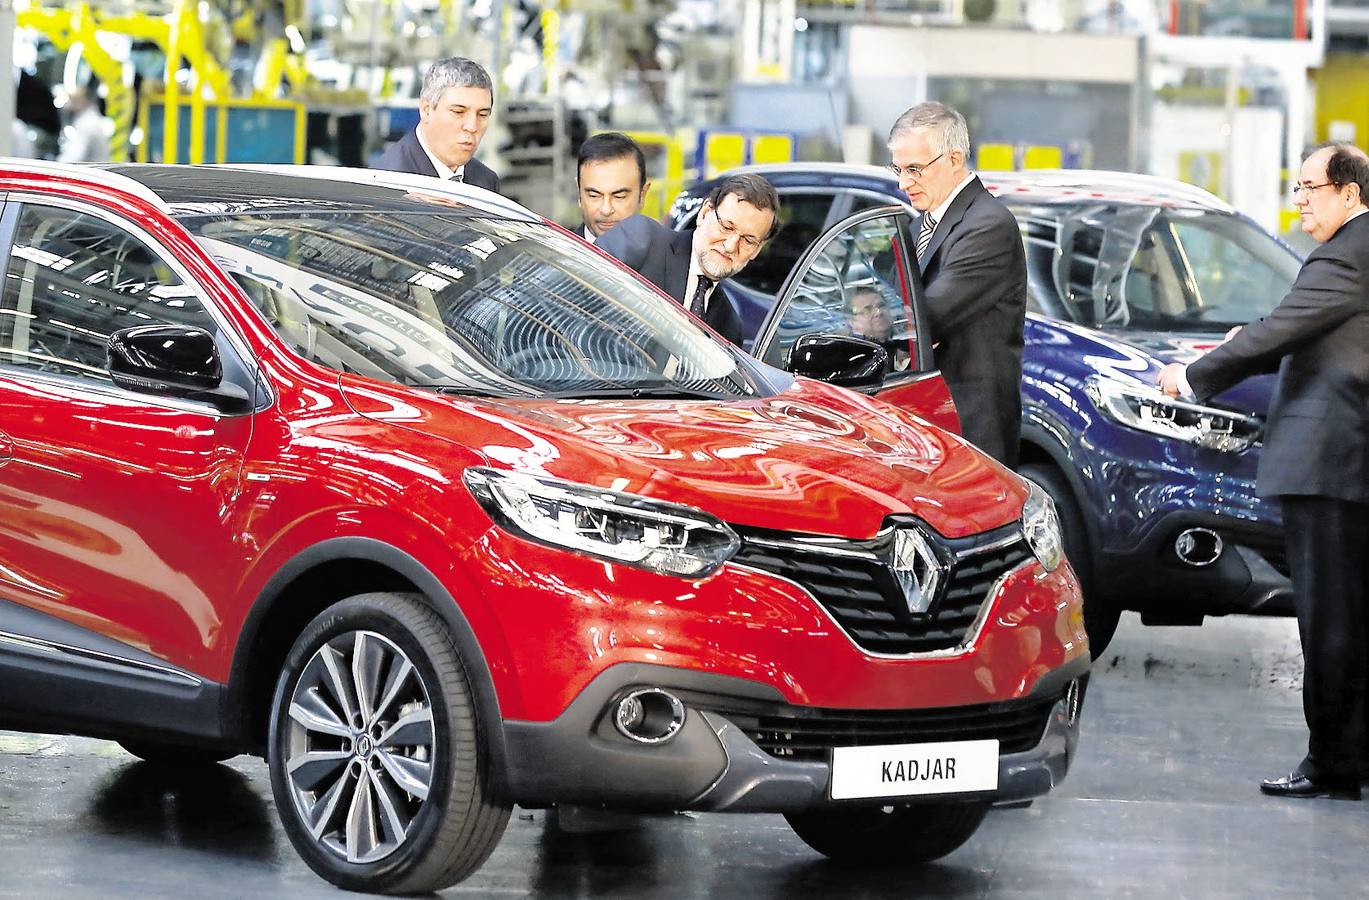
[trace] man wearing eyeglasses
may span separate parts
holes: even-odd
[[[693,231],[673,232],[651,218],[639,214],[623,220],[599,238],[597,246],[631,267],[693,312],[727,340],[740,346],[744,334],[740,317],[719,282],[742,271],[774,231],[780,208],[778,195],[768,181],[758,175],[747,173],[729,176],[718,183],[701,206]]]
[[[1305,157],[1294,189],[1303,231],[1322,244],[1307,257],[1289,293],[1269,315],[1230,334],[1225,342],[1186,366],[1176,363],[1161,369],[1158,382],[1167,395],[1204,401],[1253,374],[1279,371],[1278,387],[1270,408],[1257,477],[1259,494],[1279,498],[1305,667],[1302,697],[1309,734],[1308,753],[1289,775],[1262,782],[1262,792],[1280,797],[1361,799],[1361,780],[1369,776],[1369,566],[1369,215],[1369,157],[1351,144],[1328,144],[1314,149]]]
[[[967,124],[961,113],[939,102],[924,102],[909,109],[896,120],[889,134],[890,166],[912,206],[923,214],[915,221],[915,249],[922,276],[935,359],[957,407],[964,437],[1000,462],[1015,469],[1019,454],[1021,365],[1026,304],[1025,255],[1016,219],[967,167],[970,148]]]

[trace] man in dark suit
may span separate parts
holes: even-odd
[[[651,183],[647,180],[644,154],[635,140],[619,132],[609,132],[595,135],[583,141],[577,154],[577,174],[578,204],[582,214],[582,222],[572,230],[591,244],[621,221],[640,212]]]
[[[970,147],[966,122],[958,111],[937,102],[926,102],[910,108],[897,119],[890,131],[891,168],[913,207],[922,213],[916,223],[916,247],[936,361],[957,407],[964,437],[1000,462],[1015,469],[1019,454],[1021,364],[1026,303],[1025,255],[1017,223],[1011,212],[987,191],[967,165]]]
[[[774,232],[780,209],[778,195],[768,181],[756,174],[731,175],[718,183],[701,205],[694,230],[675,232],[641,214],[623,220],[600,238],[596,245],[635,270],[692,311],[731,343],[739,345],[743,339],[742,322],[725,291],[717,289],[719,282],[743,270]]]
[[[416,128],[386,150],[377,165],[380,169],[426,175],[462,182],[497,192],[500,180],[490,168],[473,158],[488,126],[493,106],[492,81],[485,69],[470,59],[454,57],[435,62],[423,76],[419,104],[420,120]]]
[[[1369,582],[1369,214],[1369,160],[1360,149],[1342,143],[1315,148],[1304,160],[1295,189],[1303,230],[1322,244],[1308,256],[1289,293],[1271,314],[1228,335],[1228,340],[1187,366],[1172,364],[1163,368],[1158,381],[1167,394],[1204,400],[1251,375],[1279,370],[1278,390],[1271,404],[1256,484],[1261,494],[1280,498],[1305,667],[1303,697],[1309,733],[1309,752],[1290,775],[1262,782],[1262,791],[1278,796],[1359,799],[1369,751],[1366,718],[1369,714],[1369,611],[1366,607],[1366,586]]]

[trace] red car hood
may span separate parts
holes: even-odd
[[[678,400],[492,400],[445,396],[343,376],[341,388],[357,414],[450,440],[486,457],[492,466],[556,477],[694,506],[735,524],[860,539],[873,536],[890,514],[916,514],[946,537],[957,537],[989,530],[1017,519],[1027,492],[1022,482],[1001,466],[949,434],[881,401],[800,378],[788,391],[771,398],[726,402]]]

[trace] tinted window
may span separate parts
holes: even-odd
[[[1296,256],[1251,222],[1234,215],[1217,212],[1109,203],[1024,207],[1014,209],[1022,228],[1031,292],[1045,312],[1095,327],[1138,330],[1178,330],[1216,333],[1263,316],[1278,304],[1295,279],[1299,264]]]
[[[698,392],[737,397],[755,391],[731,352],[688,318],[682,308],[600,258],[579,241],[540,224],[449,213],[446,209],[430,213],[359,211],[302,211],[183,220],[241,285],[279,335],[302,356],[336,370],[384,380],[462,392],[508,396],[570,395],[619,390]]]
[[[773,337],[764,351],[764,361],[782,367],[795,340],[802,335],[813,333],[850,334],[880,343],[889,349],[893,371],[907,371],[914,357],[915,325],[910,299],[905,290],[908,274],[900,271],[904,257],[898,237],[902,216],[883,216],[851,225],[831,238],[809,263],[780,317]]]
[[[212,331],[216,328],[191,289],[140,238],[100,218],[60,208],[26,205],[19,216],[0,300],[0,363],[109,382],[106,366],[107,339],[114,331],[138,325],[159,324],[192,325]]]
[[[778,294],[785,280],[802,255],[823,232],[832,202],[831,195],[786,193],[781,196],[781,209],[779,230],[742,272],[731,279],[749,289],[770,295]]]

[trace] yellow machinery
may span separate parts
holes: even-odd
[[[105,113],[115,123],[111,139],[111,160],[127,161],[134,116],[132,89],[125,76],[126,64],[114,58],[100,43],[97,35],[102,32],[155,43],[167,58],[162,88],[145,89],[137,115],[142,132],[147,136],[153,107],[159,109],[160,154],[150,152],[145,139],[137,148],[139,161],[158,155],[162,161],[199,163],[226,160],[231,111],[288,109],[294,113],[292,161],[304,161],[304,105],[272,98],[283,78],[293,93],[302,93],[308,81],[301,54],[292,52],[289,40],[277,37],[264,43],[254,98],[231,98],[228,73],[214,52],[198,0],[174,0],[165,14],[104,12],[83,1],[61,9],[30,4],[17,10],[16,25],[42,33],[60,52],[78,52],[104,87]],[[287,0],[286,15],[302,16],[302,0]],[[184,90],[178,75],[184,60],[190,76]],[[181,138],[188,117],[188,142]]]
[[[97,33],[103,26],[97,26],[97,16],[85,2],[65,8],[49,8],[30,6],[17,10],[15,23],[19,27],[30,28],[44,35],[61,52],[79,51],[92,71],[105,87],[105,112],[115,125],[111,140],[111,160],[115,162],[127,161],[129,140],[133,119],[133,100],[131,86],[124,81],[123,64],[113,58],[98,42]]]

